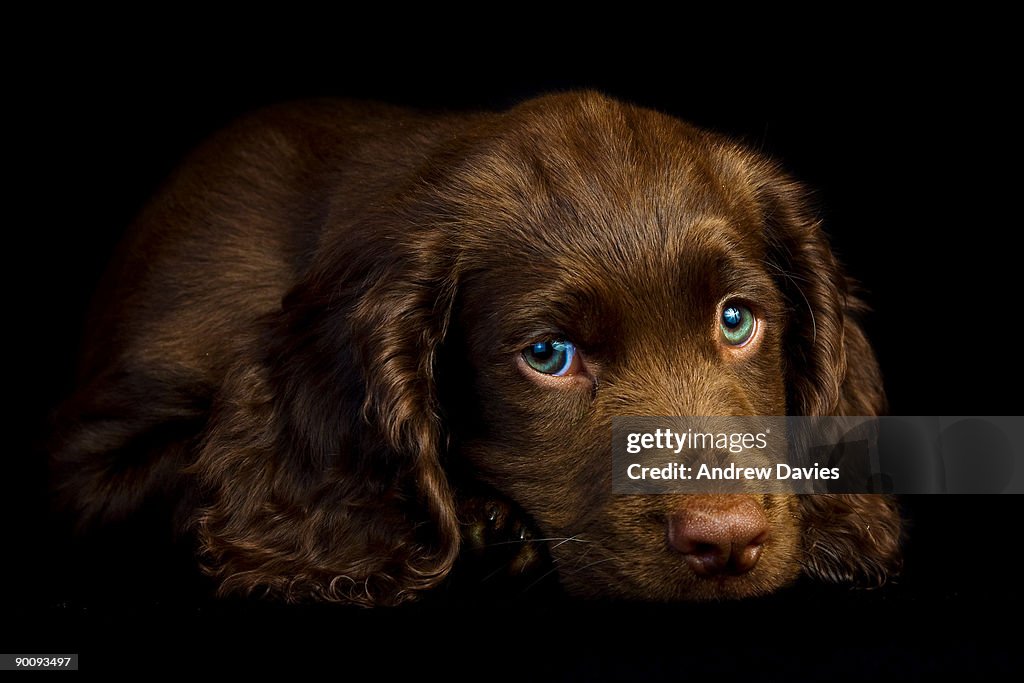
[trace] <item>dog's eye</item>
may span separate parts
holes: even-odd
[[[557,376],[569,375],[575,364],[576,354],[576,348],[574,344],[568,341],[560,340],[533,343],[523,351],[523,359],[532,369],[543,374]]]
[[[723,307],[720,320],[720,328],[724,341],[731,346],[744,346],[753,336],[757,326],[756,318],[748,307],[736,302],[729,302]]]

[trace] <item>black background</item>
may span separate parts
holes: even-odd
[[[704,52],[661,50],[548,59],[516,42],[460,48],[420,42],[404,44],[397,64],[383,67],[379,57],[399,48],[378,43],[355,48],[341,40],[311,48],[300,35],[228,42],[210,35],[202,44],[138,32],[129,40],[87,35],[63,36],[22,51],[8,87],[9,217],[5,226],[9,353],[12,450],[8,453],[4,599],[10,606],[0,651],[81,651],[84,669],[144,663],[148,654],[193,647],[215,652],[226,631],[239,635],[251,651],[268,642],[285,662],[334,652],[340,669],[366,659],[360,648],[384,640],[409,656],[382,663],[417,668],[418,656],[434,662],[472,663],[484,678],[516,671],[636,679],[722,666],[727,673],[765,665],[793,670],[859,672],[1007,665],[1017,656],[992,618],[1022,607],[1016,568],[1021,505],[1015,496],[908,497],[907,573],[894,587],[871,593],[798,591],[744,604],[659,607],[602,606],[421,608],[394,613],[243,605],[84,604],[64,591],[59,557],[46,534],[43,447],[47,415],[71,388],[75,349],[88,297],[117,238],[161,181],[191,147],[239,114],[273,102],[317,96],[361,97],[431,108],[502,108],[541,92],[586,87],[654,108],[736,137],[774,157],[812,189],[839,258],[862,284],[873,311],[866,325],[882,365],[892,415],[999,415],[1021,413],[1018,315],[1020,300],[1018,113],[1010,98],[1020,88],[1009,50],[996,34],[972,33],[983,44],[969,48],[956,40],[853,42],[826,61],[818,45],[734,55],[721,44]],[[566,646],[565,631],[582,634],[584,646]]]

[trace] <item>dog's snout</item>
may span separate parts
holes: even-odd
[[[769,524],[763,508],[756,499],[746,496],[724,496],[698,506],[688,506],[669,515],[667,536],[670,547],[682,554],[695,573],[703,576],[744,574],[753,569],[759,560],[763,546],[769,536]]]

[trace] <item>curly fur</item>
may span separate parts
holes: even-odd
[[[59,500],[83,535],[133,519],[147,506],[165,510],[159,528],[185,536],[221,594],[267,594],[281,599],[396,604],[430,590],[449,576],[480,506],[469,492],[485,489],[501,506],[492,521],[515,509],[523,543],[551,562],[571,593],[653,599],[739,597],[773,591],[803,572],[822,580],[878,585],[898,568],[900,520],[892,499],[865,495],[767,497],[761,502],[773,526],[773,543],[752,575],[715,587],[683,572],[665,545],[662,522],[668,506],[698,505],[684,496],[610,497],[606,429],[613,414],[877,414],[885,408],[877,364],[856,319],[861,310],[798,186],[762,158],[718,136],[590,92],[541,97],[504,113],[430,116],[368,104],[316,102],[269,109],[234,125],[197,151],[147,208],[124,243],[99,295],[82,364],[80,389],[61,413],[53,464]],[[699,314],[725,290],[734,269],[741,268],[774,322],[757,356],[738,371],[708,351]],[[602,370],[591,388],[551,392],[525,379],[512,362],[527,332],[573,331]]]

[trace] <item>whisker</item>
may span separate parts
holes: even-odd
[[[582,543],[590,543],[590,541],[580,538],[578,534],[571,537],[565,538],[552,547],[555,548],[559,547],[565,543],[572,541]],[[554,540],[553,538],[549,540]]]
[[[553,567],[532,582],[523,589],[520,593],[525,593],[527,592],[549,576],[557,571],[557,568]]]
[[[537,585],[553,573],[558,571],[558,566],[565,558],[553,558],[551,562],[552,568],[540,576],[523,589],[521,593],[525,593]],[[588,547],[580,554],[573,557],[576,565],[592,551],[596,546],[589,541],[585,541],[578,538],[579,534],[572,537],[566,538],[554,547],[557,547],[568,541],[573,540],[580,542],[588,543]]]
[[[480,584],[482,584],[493,578],[508,568],[508,567],[504,565],[500,565],[495,569],[480,580]]]
[[[560,541],[553,547],[557,547],[567,542],[572,541],[580,543],[591,543],[589,541],[575,537],[551,537],[549,538],[540,538],[518,539],[507,541],[501,541],[487,544],[483,547],[491,547],[503,545],[518,544],[522,544],[536,542]]]
[[[488,548],[501,545],[522,544],[533,542],[559,541],[554,547],[558,547],[565,543],[572,541],[579,543],[584,543],[588,544],[591,542],[580,538],[578,534],[571,537],[556,537],[532,539],[521,539],[509,541],[505,541],[488,544],[482,547]],[[491,579],[509,567],[505,565],[499,567],[479,580],[481,584]],[[528,590],[553,572],[557,571],[557,568],[553,568],[522,590]],[[581,555],[577,557],[577,562],[581,557],[585,557],[594,546],[590,546]],[[562,558],[554,558],[551,565],[556,565],[560,562]]]
[[[810,284],[812,281],[808,278],[790,273],[774,262],[768,259],[763,259],[762,262],[766,265],[774,269],[778,272],[785,275],[790,279],[795,281],[799,281]]]
[[[812,327],[812,344],[816,341],[816,324],[814,312],[805,293],[797,281],[797,277],[791,274],[769,260],[766,259],[762,262],[772,267],[784,277],[791,281],[796,289],[803,299],[811,317]],[[810,282],[803,278],[799,278],[807,282]]]
[[[579,566],[580,563],[588,556],[595,546],[590,546],[583,552],[579,554],[574,557],[574,566]]]
[[[575,574],[583,571],[586,569],[599,564],[617,559],[615,556],[610,556],[605,558],[592,562],[571,572],[570,575],[574,575]]]

